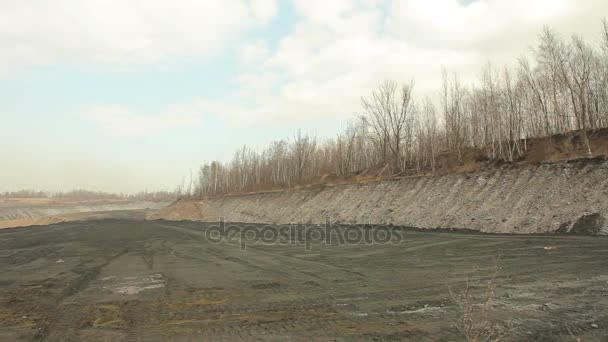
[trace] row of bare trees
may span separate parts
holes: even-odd
[[[538,45],[529,56],[520,58],[515,67],[496,68],[489,63],[482,69],[477,82],[467,86],[455,75],[444,70],[438,102],[428,98],[418,102],[413,98],[414,81],[401,85],[394,81],[385,81],[367,97],[363,97],[361,111],[345,130],[333,139],[322,141],[299,131],[290,139],[273,142],[269,147],[260,152],[244,147],[236,152],[231,162],[223,163],[216,161],[205,163],[201,168],[195,184],[190,191],[193,196],[208,196],[285,187],[309,183],[329,174],[342,176],[373,169],[381,175],[389,176],[409,172],[435,171],[440,154],[450,153],[460,162],[467,150],[473,148],[481,152],[490,160],[512,161],[526,151],[526,139],[575,130],[582,130],[587,154],[593,153],[586,134],[587,130],[608,126],[608,23],[604,19],[599,44],[591,44],[576,36],[564,39],[548,28],[541,33]]]
[[[170,201],[175,199],[178,197],[178,193],[165,191],[152,191],[154,192],[144,191],[131,194],[113,193],[98,191],[93,191],[81,189],[61,192],[52,192],[36,190],[26,190],[0,192],[0,198],[43,198],[67,200],[138,200],[161,201]]]

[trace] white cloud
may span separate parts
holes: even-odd
[[[277,0],[251,0],[251,7],[256,18],[266,22],[272,18],[277,14],[278,9],[278,5]]]
[[[124,0],[57,0],[51,1],[4,1],[0,3],[0,65],[8,68],[23,64],[60,63],[106,63],[132,66],[136,65],[178,62],[185,59],[200,59],[212,55],[239,35],[243,30],[265,23],[276,14],[276,1],[250,0],[148,0],[144,1]]]
[[[127,107],[115,105],[113,106],[93,106],[85,111],[85,116],[91,120],[99,129],[116,137],[134,137],[149,136],[173,130],[187,128],[194,128],[199,127],[202,123],[200,104],[196,101],[185,105],[176,106],[168,108],[165,112],[154,115],[145,115],[134,113]]]
[[[547,25],[566,30],[574,29],[588,33],[589,18],[593,18],[592,3],[608,8],[599,0],[585,0],[581,1],[569,0],[478,0],[466,5],[459,0],[430,0],[424,1],[396,0],[392,2],[390,14],[387,19],[389,30],[399,37],[427,47],[435,47],[439,46],[457,49],[476,49],[482,52],[501,46],[508,50],[524,43],[530,43],[530,39],[534,39],[542,26]],[[577,21],[574,28],[564,23],[570,19]],[[595,20],[596,25],[600,19],[599,15]]]
[[[144,111],[127,104],[94,106],[85,111],[86,118],[106,135],[117,137],[141,137],[205,127],[206,115],[215,114],[233,126],[267,126],[286,123],[292,126],[324,119],[331,127],[360,110],[360,96],[365,95],[382,80],[388,78],[404,82],[415,79],[417,98],[435,94],[441,82],[440,67],[444,65],[467,82],[476,79],[482,66],[489,60],[497,66],[512,62],[534,44],[543,25],[548,25],[567,36],[577,32],[591,43],[598,37],[601,17],[608,13],[608,0],[476,0],[466,4],[461,0],[293,0],[296,21],[279,42],[266,41],[258,34],[278,14],[278,2],[274,0],[26,0],[0,1],[0,73],[23,65],[52,63],[89,65],[94,63],[131,68],[142,66],[178,66],[184,61],[208,62],[227,47],[238,53],[232,92],[224,95],[222,99],[200,98],[161,110]],[[204,149],[197,151],[190,146],[168,167],[149,168],[150,161],[127,151],[129,166],[110,163],[120,151],[112,150],[96,164],[86,159],[87,151],[75,156],[71,151],[55,151],[56,145],[51,144],[36,151],[14,148],[0,149],[3,159],[22,164],[9,170],[3,186],[26,187],[34,186],[66,189],[75,186],[102,186],[106,190],[138,190],[150,184],[171,184],[181,178],[181,172],[191,166],[193,155],[204,155]],[[28,170],[39,164],[50,166],[43,179]],[[69,160],[87,160],[86,165],[79,162],[73,167],[64,167]],[[250,29],[256,35],[252,41],[245,41]],[[201,137],[203,145],[218,148]],[[129,169],[139,159],[140,167]],[[109,173],[99,173],[104,166]],[[214,82],[212,77],[201,82]]]
[[[263,59],[267,57],[270,52],[268,47],[265,42],[259,40],[249,43],[248,43],[241,47],[239,53],[240,61],[245,64],[249,64],[262,61]]]
[[[243,42],[239,34],[252,27],[266,23],[278,13],[278,2],[274,0],[181,0],[169,2],[157,0],[137,1],[116,0],[96,1],[59,0],[4,3],[0,8],[0,66],[13,63],[80,62],[99,62],[117,64],[159,64],[188,58],[201,59],[214,54],[228,43],[239,43],[238,60],[241,64],[233,83],[234,89],[221,101],[211,99],[195,100],[197,111],[216,114],[235,125],[256,125],[327,117],[330,121],[346,119],[359,110],[360,96],[365,95],[382,80],[389,78],[404,82],[415,79],[417,97],[436,94],[440,81],[440,67],[445,66],[467,82],[475,81],[481,68],[488,60],[499,66],[512,62],[534,44],[543,25],[549,25],[566,35],[577,32],[590,41],[596,37],[602,13],[608,13],[608,2],[600,0],[478,0],[467,3],[459,0],[293,0],[297,20],[292,30],[272,45],[257,37],[253,41]],[[106,109],[92,116],[100,124],[116,134],[135,134],[188,124],[200,113],[176,118],[165,114],[148,119],[124,108]],[[142,128],[125,128],[129,122],[142,122]],[[183,107],[193,108],[191,102]]]
[[[269,52],[255,46],[247,48],[247,61],[244,72],[237,78],[237,89],[228,103],[208,101],[206,108],[217,113],[233,124],[244,125],[267,125],[271,122],[293,122],[325,117],[329,120],[346,119],[359,110],[360,96],[365,95],[382,80],[389,78],[404,82],[415,79],[417,97],[437,95],[441,80],[441,66],[458,73],[465,82],[473,82],[486,62],[490,61],[498,67],[516,62],[516,58],[527,52],[533,46],[544,25],[548,25],[567,36],[576,32],[592,42],[599,32],[601,13],[608,13],[608,2],[601,0],[477,0],[467,4],[460,0],[394,0],[390,1],[370,0],[293,0],[299,19],[292,32],[285,36],[275,50]]]

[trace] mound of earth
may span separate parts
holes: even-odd
[[[16,198],[18,199],[0,199],[0,228],[7,228],[40,225],[46,225],[64,222],[79,221],[112,218],[135,219],[144,219],[146,211],[163,208],[168,204],[164,202],[113,200],[95,200],[73,201],[49,199]]]
[[[110,219],[144,220],[148,210],[143,209],[141,210],[125,210],[107,211],[95,212],[75,213],[62,215],[38,217],[34,218],[25,218],[10,220],[0,220],[0,229],[34,226],[50,225],[59,223],[79,221],[88,221]]]
[[[164,208],[148,214],[146,218],[149,220],[158,220],[181,221],[185,220],[196,221],[214,221],[218,219],[215,213],[205,202],[186,200],[179,200]]]

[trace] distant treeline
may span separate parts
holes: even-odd
[[[529,139],[549,136],[574,130],[580,131],[580,152],[583,156],[595,154],[586,133],[593,129],[608,127],[608,23],[604,20],[599,41],[587,42],[578,36],[565,39],[547,27],[539,36],[538,44],[529,56],[519,58],[515,66],[498,68],[488,63],[480,72],[479,81],[474,85],[464,85],[457,75],[444,70],[442,83],[438,89],[439,98],[438,105],[428,98],[420,100],[414,98],[415,83],[411,81],[401,84],[394,81],[386,81],[362,99],[361,110],[348,129],[334,138],[322,141],[298,131],[291,139],[276,141],[262,151],[255,151],[245,146],[236,152],[231,162],[212,161],[203,164],[196,179],[186,189],[184,185],[177,190],[183,194],[200,197],[286,187],[314,182],[329,174],[342,177],[371,170],[386,176],[437,171],[439,159],[448,154],[456,163],[464,163],[467,152],[474,150],[489,161],[513,161],[527,153]]]
[[[140,200],[159,201],[172,200],[177,198],[177,194],[173,192],[162,191],[150,192],[145,191],[134,194],[121,194],[96,191],[82,190],[75,190],[63,192],[51,192],[32,190],[18,190],[20,191],[8,192],[0,192],[0,198],[45,198],[69,200],[94,200],[98,199],[107,200],[121,200],[125,199],[132,200]]]

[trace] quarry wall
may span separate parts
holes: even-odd
[[[328,186],[318,186],[302,189],[217,197],[194,202],[181,200],[153,215],[151,219],[218,221],[219,216],[230,222],[272,223],[276,224],[299,223],[324,223],[329,216],[333,222],[348,224],[390,224],[430,229],[443,228],[462,228],[494,233],[515,233],[519,234],[546,233],[608,234],[608,161],[603,157],[537,165],[523,165],[507,164],[491,167],[471,173],[420,176],[374,182]]]

